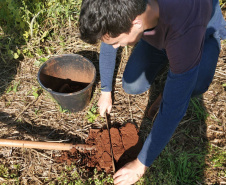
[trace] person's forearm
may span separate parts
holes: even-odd
[[[146,140],[142,149],[137,158],[146,166],[150,166],[156,158],[161,152],[169,141],[182,118],[183,118],[188,106],[192,92],[195,86],[198,72],[198,65],[196,67],[183,74],[174,74],[171,72],[169,72],[163,94],[163,99],[157,116],[152,129]]]
[[[100,71],[101,85],[101,90],[107,92],[112,91],[112,83],[115,66],[117,49],[115,49],[110,45],[106,44],[102,42],[100,50],[99,67]]]

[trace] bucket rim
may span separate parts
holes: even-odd
[[[64,96],[68,96],[75,95],[79,94],[85,91],[91,87],[94,83],[96,79],[96,69],[94,65],[90,60],[83,56],[78,54],[63,54],[59,55],[56,55],[50,58],[45,62],[42,65],[39,69],[37,76],[37,78],[38,82],[43,89],[52,94]],[[64,57],[65,56],[78,56],[83,58],[87,60],[86,61],[90,63],[94,69],[94,75],[93,79],[89,84],[88,86],[83,89],[82,90],[70,93],[62,93],[51,90],[53,89],[47,88],[45,87],[40,80],[40,75],[41,71],[46,64],[52,60],[52,59],[60,57]]]

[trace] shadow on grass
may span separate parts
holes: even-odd
[[[5,125],[3,126],[9,130],[9,132],[5,132],[1,138],[2,139],[17,138],[18,140],[22,140],[27,137],[27,136],[39,141],[47,141],[45,140],[52,141],[58,141],[62,140],[67,141],[71,143],[83,143],[82,139],[76,135],[70,134],[64,131],[65,130],[55,129],[49,126],[40,125],[36,125],[32,123],[32,119],[31,121],[30,119],[28,123],[26,120],[21,121],[19,120],[15,120],[16,117],[5,112],[0,112],[0,121]],[[10,130],[12,127],[15,132],[11,134]]]
[[[16,47],[14,46],[7,46],[7,43],[5,43],[7,39],[12,39],[5,36],[3,35],[2,37],[0,34],[0,70],[1,68],[0,75],[0,97],[5,91],[6,90],[10,90],[10,89],[8,89],[11,82],[12,81],[15,79],[15,75],[17,74],[17,69],[19,65],[19,60],[15,60],[10,52],[12,52],[12,53],[16,51]],[[13,88],[15,89],[17,84],[12,84],[11,86],[11,90],[13,90]],[[1,33],[1,29],[0,31]]]
[[[16,84],[16,82],[13,84],[10,83],[15,79],[15,75],[17,74],[17,68],[19,64],[17,61],[8,61],[5,63],[0,57],[0,70],[1,68],[0,75],[0,97],[5,91],[9,91],[14,90],[16,89],[18,84]]]
[[[16,39],[15,36],[11,35],[4,34],[0,26],[0,70],[1,68],[0,75],[0,97],[4,92],[6,90],[10,90],[10,89],[8,89],[11,82],[12,81],[15,79],[15,75],[17,74],[17,69],[19,66],[19,59],[20,61],[23,57],[21,54],[20,57],[17,53],[17,49],[18,51],[20,48],[20,46],[15,44],[14,41]],[[15,84],[15,83],[11,85],[11,91],[12,90],[16,88],[17,84]],[[19,56],[13,56],[15,55],[15,54]],[[18,59],[13,59],[16,58]]]
[[[181,121],[174,134],[170,141],[165,148],[151,166],[147,172],[143,179],[144,184],[203,184],[204,177],[205,163],[205,157],[207,153],[208,139],[207,141],[206,133],[207,127],[206,129],[205,119],[208,117],[205,107],[203,103],[202,96],[196,98],[192,98],[185,116]],[[156,78],[156,80],[152,86],[150,92],[149,104],[152,104],[161,91],[163,91],[164,84],[166,77],[163,76],[167,73],[162,73],[164,74]],[[150,120],[144,117],[141,125],[139,135],[144,142],[150,131],[153,124]]]

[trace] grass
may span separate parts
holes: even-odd
[[[211,146],[211,153],[214,153],[211,159],[212,162],[214,167],[223,167],[224,165],[225,163],[226,165],[226,151],[223,150],[215,147]]]
[[[19,84],[20,86],[20,81],[16,82],[15,80],[14,83],[14,84],[8,87],[6,91],[6,93],[8,93],[12,91],[16,93],[18,90]]]
[[[98,107],[96,103],[93,104],[93,105],[87,113],[86,118],[87,118],[89,123],[94,123],[94,122],[99,116],[99,114],[97,112]]]
[[[10,181],[14,183],[15,184],[19,184],[19,182],[20,170],[21,170],[19,165],[12,165],[10,168],[2,164],[0,166],[0,177],[1,177],[6,181]],[[2,184],[6,184],[8,183],[4,183]]]
[[[191,101],[193,112],[194,115],[196,116],[197,120],[202,121],[206,121],[206,120],[209,115],[206,111],[203,105],[202,104],[202,99],[198,98],[192,98]]]
[[[81,169],[79,169],[74,165],[69,165],[71,166],[66,165],[59,176],[54,180],[49,180],[47,176],[44,180],[45,185],[46,184],[53,185],[57,184],[64,185],[91,185],[95,184],[96,185],[100,185],[113,184],[113,180],[112,175],[106,175],[103,171],[102,173],[98,173],[96,169],[94,169],[94,175],[91,177],[84,179],[84,176],[83,178],[81,177],[87,174],[87,172]],[[19,165],[12,165],[12,169],[11,167],[7,167],[3,165],[0,165],[0,178],[3,177],[0,180],[4,179],[4,183],[0,183],[5,185],[10,184],[19,184],[20,170],[21,170]]]
[[[145,176],[141,179],[141,184],[151,184],[155,185],[160,184],[197,184],[197,182],[201,182],[202,180],[201,178],[203,174],[203,172],[205,153],[194,153],[191,151],[183,151],[180,147],[176,152],[172,150],[168,147],[165,148],[165,149],[147,172]]]
[[[82,0],[66,0],[60,1],[60,0],[44,2],[35,0],[28,1],[24,0],[18,1],[10,1],[4,0],[0,2],[0,7],[6,7],[0,9],[0,14],[1,32],[4,32],[4,34],[0,36],[0,53],[0,57],[5,63],[9,60],[21,60],[24,56],[33,57],[39,55],[40,57],[47,54],[54,52],[54,48],[47,46],[43,46],[43,43],[57,39],[61,40],[59,44],[61,47],[65,46],[65,38],[56,32],[66,23],[70,27],[74,27],[77,23],[79,12],[80,7]]]
[[[76,166],[73,165],[69,166],[65,166],[65,167],[64,171],[62,171],[60,176],[56,179],[56,181],[48,181],[48,179],[45,180],[46,183],[50,184],[54,184],[57,182],[57,184],[74,185],[93,185],[91,184],[100,185],[113,184],[113,179],[111,175],[107,175],[104,173],[98,173],[95,168],[94,170],[94,174],[92,178],[87,178],[85,179],[81,177],[86,173],[84,170],[82,170],[77,168]]]

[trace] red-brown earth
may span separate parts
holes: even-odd
[[[97,168],[98,171],[103,170],[107,172],[113,171],[113,167],[109,135],[108,129],[90,129],[88,137],[86,141],[87,146],[91,146],[95,145],[97,149],[93,150],[85,150],[82,152],[74,148],[68,152],[63,152],[61,157],[58,157],[57,160],[59,162],[66,162],[70,164],[75,162],[81,166],[85,166],[88,168]],[[140,151],[142,145],[139,139],[138,131],[135,125],[131,123],[128,123],[123,126],[119,128],[114,127],[110,129],[110,133],[112,145],[112,149],[114,158],[114,162],[116,169],[118,169],[127,163],[135,159]]]

